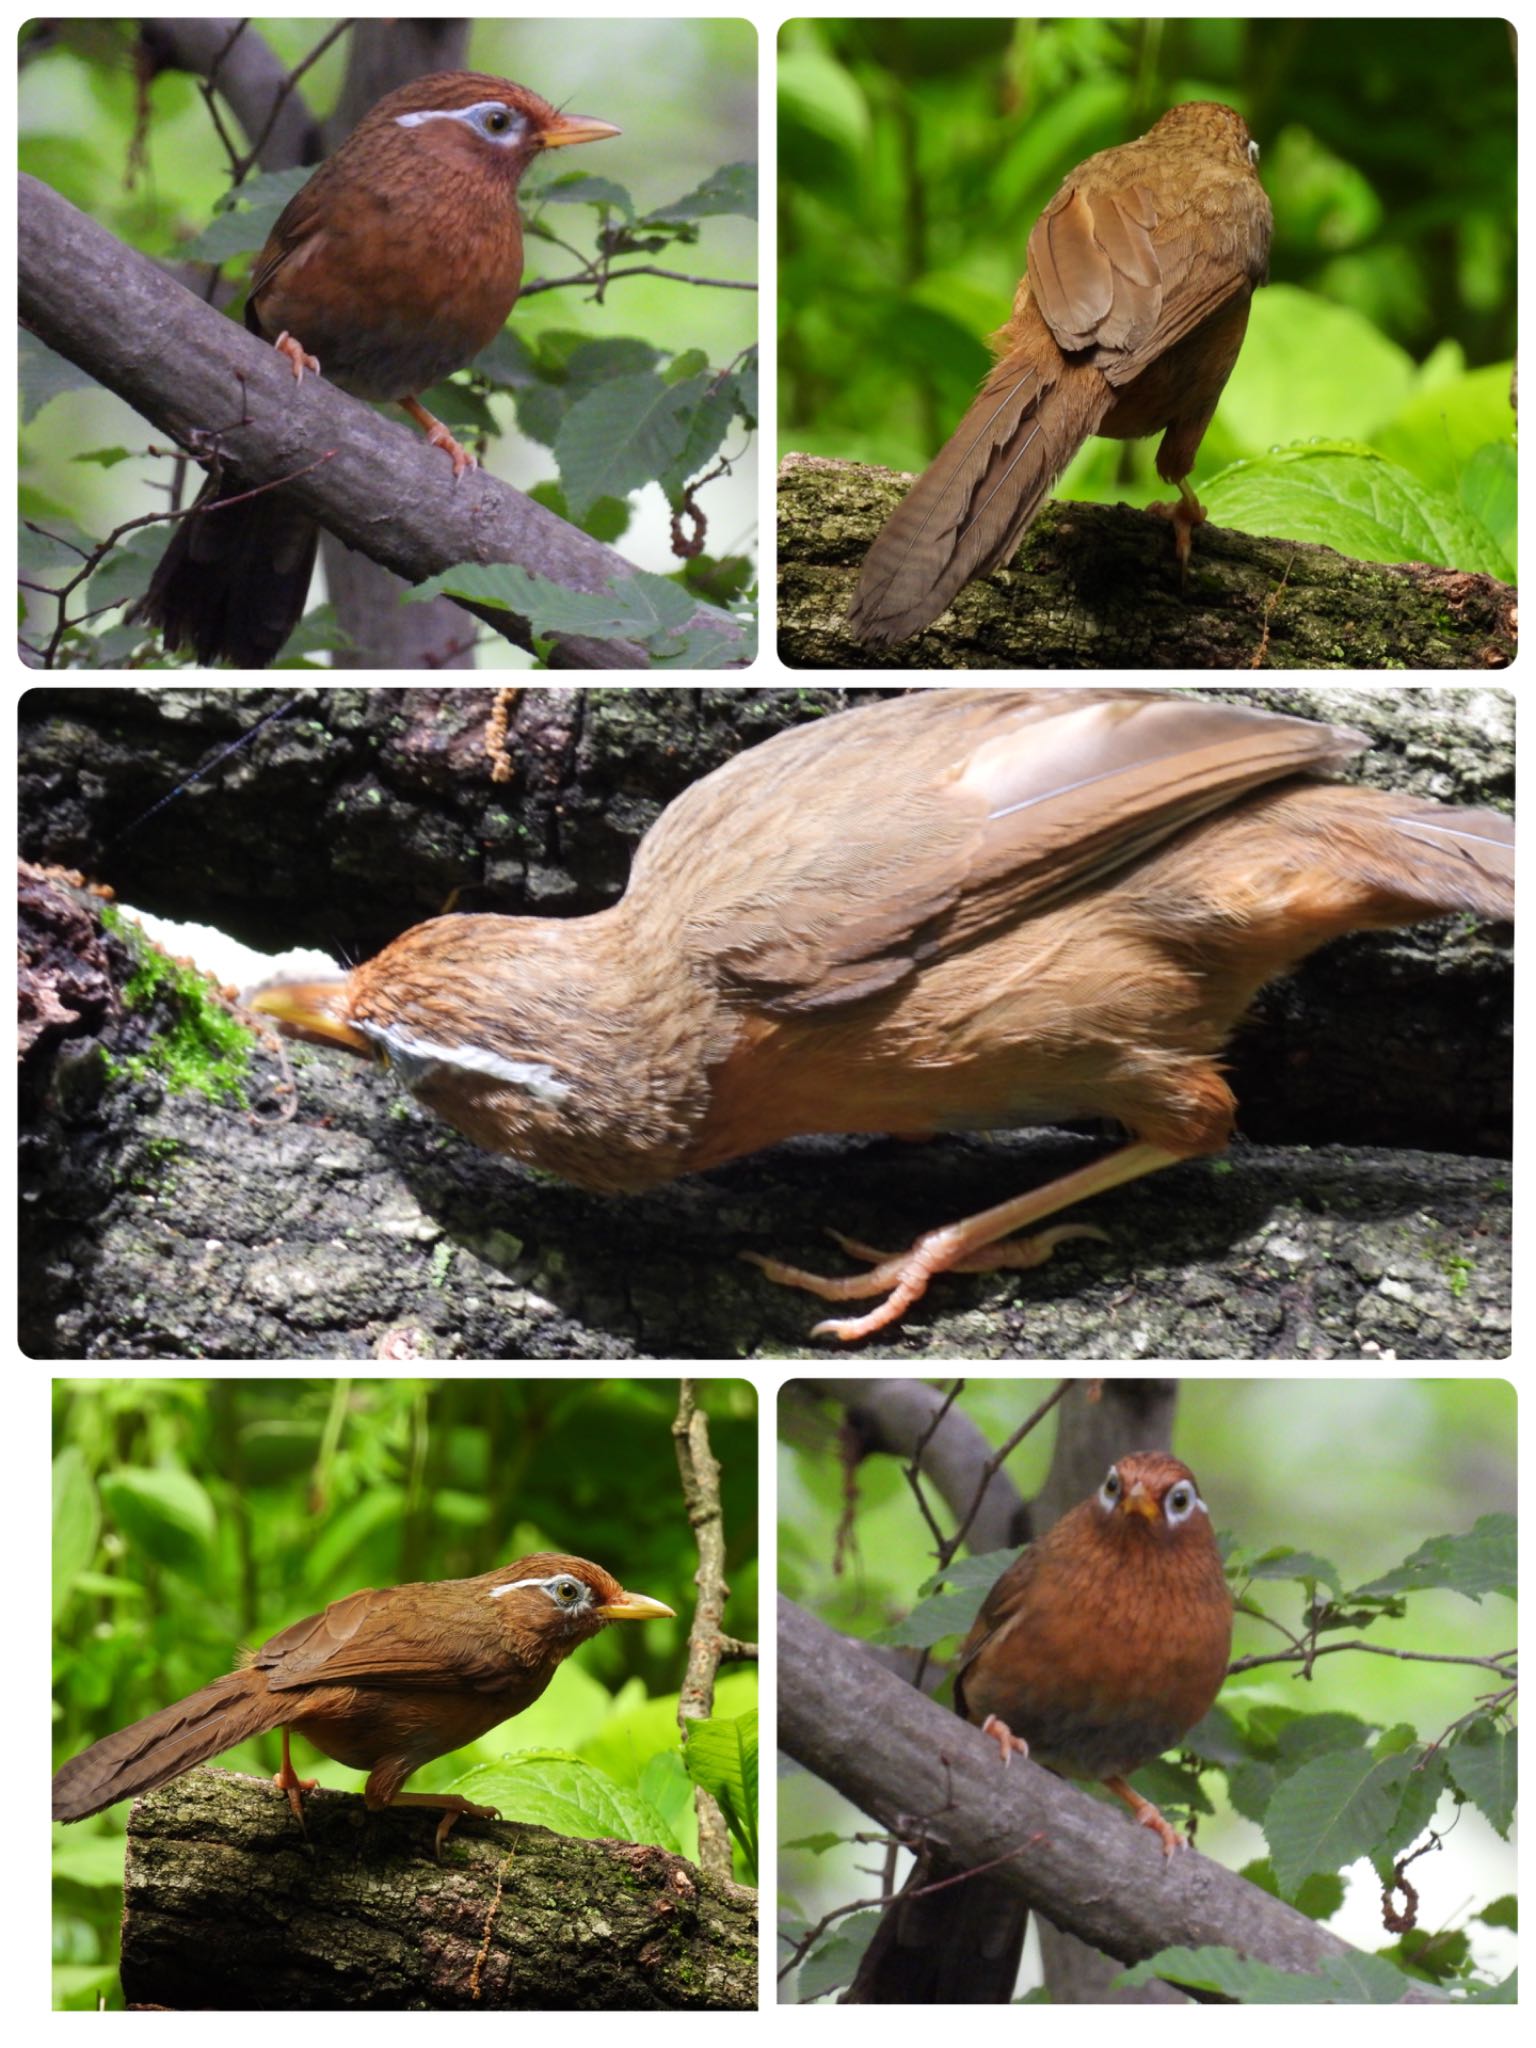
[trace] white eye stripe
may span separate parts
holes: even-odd
[[[399,1027],[386,1026],[367,1020],[356,1020],[355,1028],[383,1051],[404,1087],[414,1088],[422,1084],[436,1067],[454,1068],[504,1081],[539,1100],[558,1104],[574,1091],[547,1063],[506,1058],[485,1047],[439,1044]]]
[[[478,103],[466,108],[414,111],[394,117],[396,125],[412,127],[436,120],[455,120],[474,128],[493,143],[506,144],[520,140],[526,131],[527,123],[525,117],[514,112],[504,102],[492,100]],[[501,134],[487,135],[486,122],[491,115],[507,116],[508,126]]]
[[[547,1579],[532,1578],[506,1583],[490,1589],[489,1598],[496,1599],[502,1597],[514,1590],[529,1588],[537,1588],[555,1599],[554,1588],[560,1585],[573,1582],[580,1586],[583,1593],[590,1599],[590,1589],[579,1581],[572,1581],[571,1575],[563,1573]],[[579,1600],[572,1605],[583,1604]]]

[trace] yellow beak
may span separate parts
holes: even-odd
[[[347,983],[343,977],[332,981],[275,983],[247,997],[247,1008],[274,1017],[293,1035],[373,1057],[375,1048],[347,1022],[341,1013]]]
[[[590,117],[560,114],[540,131],[539,140],[544,148],[554,148],[595,141],[619,135],[622,131],[618,127]]]
[[[595,1608],[596,1615],[605,1620],[637,1620],[674,1617],[675,1611],[665,1604],[642,1594],[621,1592],[616,1600]]]
[[[1122,1511],[1128,1514],[1138,1514],[1149,1520],[1157,1521],[1159,1512],[1158,1505],[1139,1480],[1122,1499]]]

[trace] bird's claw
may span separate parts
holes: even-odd
[[[274,343],[274,348],[289,361],[296,382],[301,383],[306,368],[317,376],[322,372],[319,359],[307,352],[290,332],[284,330]]]
[[[1012,1754],[1017,1753],[1027,1759],[1030,1753],[1028,1742],[1023,1738],[1014,1734],[1005,1722],[994,1714],[988,1714],[981,1726],[981,1732],[998,1744],[1002,1763],[1005,1769],[1010,1762]]]

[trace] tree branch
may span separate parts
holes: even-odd
[[[785,1598],[779,1601],[780,1740],[788,1753],[885,1827],[910,1837],[918,1827],[952,1865],[994,1864],[987,1884],[1006,1886],[1050,1921],[1126,1965],[1172,1945],[1225,1945],[1288,1971],[1315,1972],[1326,1959],[1356,1953],[1328,1929],[1193,1851],[1166,1862],[1151,1837],[1079,1790],[1030,1763],[1017,1761],[1004,1773],[987,1738],[886,1672],[875,1660]],[[1409,1991],[1412,2003],[1433,1994]]]
[[[292,495],[344,541],[414,583],[461,562],[512,562],[568,588],[588,592],[634,575],[630,562],[481,470],[455,481],[439,450],[317,378],[296,388],[289,364],[237,324],[211,310],[36,179],[20,179],[18,264],[20,313],[38,335],[164,429],[190,445],[220,448],[258,483],[307,471],[290,486]],[[634,643],[569,635],[561,641],[559,666],[644,668],[648,656]],[[533,644],[528,625],[497,609],[465,604],[521,646]],[[735,644],[740,630],[724,615],[701,606],[695,618]]]

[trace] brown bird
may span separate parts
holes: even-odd
[[[523,243],[517,196],[521,176],[541,151],[618,135],[611,123],[565,114],[522,85],[489,75],[454,71],[421,77],[381,99],[285,207],[257,259],[245,310],[245,325],[285,354],[299,383],[307,368],[366,401],[399,403],[450,457],[456,477],[475,462],[416,395],[472,361],[502,330],[522,285]],[[167,649],[190,648],[199,662],[262,666],[272,660],[302,615],[319,536],[315,522],[282,493],[260,492],[235,506],[227,502],[254,489],[252,480],[227,464],[206,485],[191,516],[179,523],[135,616],[161,629]]]
[[[1219,1065],[1224,1041],[1258,989],[1332,936],[1462,910],[1498,918],[1512,914],[1512,825],[1502,815],[1310,779],[1366,745],[1361,734],[1219,702],[1109,690],[917,691],[794,729],[740,755],[677,798],[640,845],[623,900],[584,919],[444,916],[413,928],[343,980],[270,987],[253,1004],[320,1039],[385,1058],[416,1097],[478,1143],[605,1193],[639,1191],[806,1132],[916,1135],[1092,1117],[1118,1119],[1134,1142],[1046,1187],[924,1237],[894,1257],[840,1239],[872,1271],[831,1280],[749,1254],[772,1278],[836,1301],[888,1296],[872,1313],[816,1326],[850,1340],[897,1320],[937,1273],[1039,1263],[1075,1224],[1011,1245],[998,1241],[1096,1193],[1228,1143],[1236,1107]]]
[[[1243,341],[1253,290],[1266,281],[1273,215],[1257,175],[1258,147],[1238,113],[1216,102],[1194,102],[1172,108],[1139,140],[1091,156],[1069,175],[1032,230],[1011,318],[992,340],[999,360],[951,439],[894,513],[865,557],[847,619],[854,638],[874,646],[902,641],[935,620],[967,582],[1008,561],[1062,469],[1090,435],[1129,440],[1162,432],[1157,473],[1181,492],[1171,511],[1181,569],[1187,560],[1191,529],[1206,517],[1186,479]]]
[[[1190,1469],[1164,1452],[1146,1451],[1117,1459],[1096,1495],[1075,1507],[1021,1554],[990,1589],[958,1657],[954,1683],[955,1710],[998,1742],[1003,1764],[1017,1751],[1063,1776],[1103,1783],[1159,1838],[1169,1858],[1185,1839],[1126,1779],[1179,1742],[1211,1708],[1225,1677],[1230,1653],[1233,1608],[1206,1505]],[[998,2002],[1011,1998],[1026,1916],[1017,1896],[977,1878],[917,1897],[904,1897],[887,1913],[863,1957],[849,2002]],[[989,1929],[985,1955],[977,1957],[972,1938],[981,1924]],[[908,1888],[937,1881],[926,1869]]]
[[[644,1595],[628,1593],[602,1567],[572,1556],[536,1553],[474,1578],[359,1591],[290,1626],[247,1655],[240,1668],[179,1702],[101,1740],[63,1766],[53,1779],[53,1819],[73,1822],[161,1785],[236,1744],[274,1728],[282,1731],[282,1768],[275,1780],[302,1825],[302,1792],[314,1787],[292,1770],[289,1734],[297,1731],[326,1756],[368,1774],[363,1796],[367,1809],[412,1805],[442,1812],[433,1845],[437,1852],[460,1815],[497,1819],[497,1810],[450,1794],[403,1793],[400,1788],[414,1771],[527,1709],[544,1693],[561,1661],[610,1622],[672,1616],[675,1610]]]

